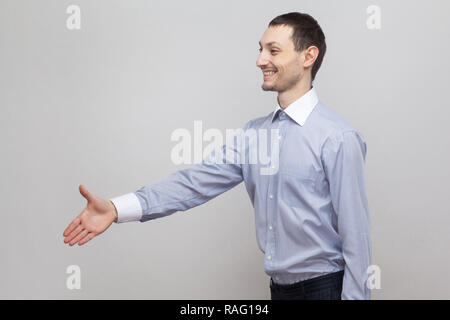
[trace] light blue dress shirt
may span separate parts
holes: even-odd
[[[230,189],[243,181],[254,208],[257,242],[265,257],[264,263],[265,271],[276,283],[289,284],[345,269],[343,284],[342,299],[370,299],[370,291],[366,285],[371,257],[369,214],[365,185],[364,168],[366,145],[360,133],[340,116],[319,101],[315,89],[311,88],[307,93],[283,110],[278,104],[275,111],[266,116],[249,121],[244,128],[222,147],[215,150],[202,162],[188,169],[177,171],[158,182],[141,188],[135,192],[111,199],[118,211],[118,222],[133,221],[146,221],[195,207]],[[250,161],[256,149],[267,149],[268,157],[260,161]],[[254,132],[267,132],[266,139]]]

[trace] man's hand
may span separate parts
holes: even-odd
[[[78,242],[79,245],[82,245],[103,232],[115,221],[117,221],[117,212],[115,207],[111,201],[103,199],[92,194],[82,185],[80,185],[79,190],[81,194],[88,202],[86,207],[69,225],[65,230],[63,234],[65,243],[68,243],[72,246]]]

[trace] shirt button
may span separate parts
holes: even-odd
[[[271,256],[270,255],[266,258],[269,260],[271,260]]]
[[[278,140],[281,140],[282,136],[280,134],[278,137]]]
[[[269,230],[272,230],[273,229],[272,226],[269,226]]]
[[[269,195],[269,198],[272,199],[273,199],[273,195]]]

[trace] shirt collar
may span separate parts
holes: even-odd
[[[303,126],[307,119],[310,114],[318,102],[318,96],[313,86],[309,91],[285,108],[284,111],[287,115],[300,125]],[[280,110],[284,110],[279,106],[278,102],[276,108],[272,116],[272,121],[274,120],[276,113]]]

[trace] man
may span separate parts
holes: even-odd
[[[65,243],[82,245],[107,229],[114,222],[147,221],[200,205],[244,181],[254,208],[258,245],[265,255],[265,271],[270,277],[271,299],[370,299],[370,292],[366,285],[367,269],[370,264],[371,250],[369,231],[369,215],[364,176],[366,144],[355,128],[319,101],[312,83],[321,64],[326,50],[325,37],[317,21],[307,14],[293,12],[279,16],[271,21],[261,40],[257,65],[264,74],[263,91],[278,91],[278,103],[275,111],[266,116],[248,122],[242,132],[233,138],[241,148],[250,130],[277,130],[277,136],[269,143],[271,155],[269,167],[276,170],[263,173],[263,165],[229,161],[214,163],[205,160],[189,169],[177,171],[157,183],[143,187],[135,192],[108,200],[97,197],[80,184],[79,191],[88,201],[86,208],[64,231]],[[257,144],[251,142],[242,149],[230,142],[215,150],[208,159],[239,156],[248,157]]]

